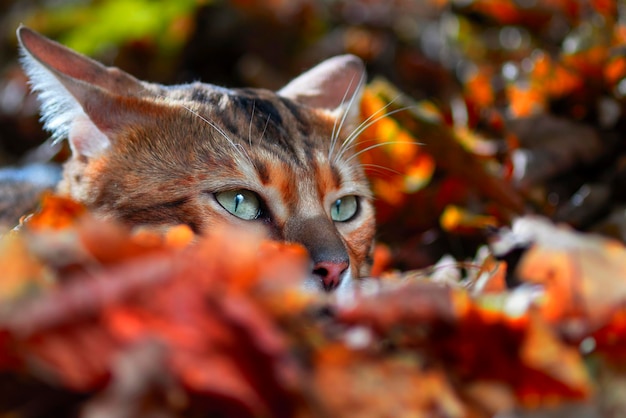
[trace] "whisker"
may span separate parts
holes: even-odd
[[[397,97],[379,109],[362,122],[347,136],[339,150],[335,158],[335,162],[343,155],[344,151],[344,147],[347,145],[346,142],[351,142],[352,140],[351,138],[355,132],[359,131],[359,136],[362,132],[361,128],[377,116],[380,112],[384,112],[393,102]]]
[[[389,141],[381,142],[381,138],[374,138],[364,141],[354,142],[348,146],[344,148],[344,154],[342,154],[343,156],[347,152],[358,147],[358,146],[363,145],[370,143],[382,144],[382,145],[386,144],[399,143],[411,143],[415,144],[419,146],[424,145],[424,143],[416,141]]]
[[[256,101],[253,101],[253,108],[251,114],[249,125],[248,134],[248,138],[249,146],[252,147],[252,137],[251,139],[252,124],[255,112]]]
[[[360,164],[361,167],[366,171],[379,172],[377,173],[388,172],[398,175],[399,175],[403,174],[397,170],[377,164]]]
[[[338,134],[336,133],[340,131],[341,123],[339,126],[339,130],[337,125],[340,118],[335,118],[333,125],[333,129],[331,135],[331,139],[329,151],[328,155],[328,159],[330,160]],[[353,80],[351,80],[344,94],[339,107],[342,107],[345,102],[349,90],[351,86]],[[347,112],[344,112],[341,119],[343,120]]]
[[[201,115],[200,114],[184,104],[181,104],[182,107],[216,130],[224,139],[226,139],[244,159],[247,159],[250,164],[254,166],[254,164],[247,153],[245,149],[239,144],[234,143],[224,130],[220,128],[217,124]]]
[[[390,142],[385,142],[372,145],[361,150],[353,154],[345,160],[345,164],[356,158],[360,155],[372,149],[374,149],[383,146],[397,144],[417,144],[416,142],[412,141],[388,141]]]
[[[361,145],[364,146],[367,144],[372,144],[372,143],[376,144],[381,142],[381,138],[373,138],[369,139],[357,142],[354,142],[349,145],[345,147],[342,147],[342,153],[338,156],[340,157],[344,155],[349,151]]]
[[[269,113],[263,130],[261,134],[260,141],[261,143],[263,139],[267,129],[271,116]]]
[[[232,146],[236,148],[237,146],[230,138],[226,133],[225,131],[220,128],[220,127],[210,120],[201,115],[200,114],[189,107],[183,104],[181,106],[201,120],[206,123],[212,127],[228,141]]]
[[[376,112],[367,119],[358,127],[345,139],[339,152],[336,157],[336,161],[345,154],[347,148],[368,128],[382,119],[393,114],[413,108],[415,106],[408,106],[397,109],[394,110],[379,116],[372,119],[372,117],[389,106],[393,102],[391,102],[383,108]]]
[[[349,102],[340,119],[339,125],[337,127],[337,122],[340,118],[336,118],[333,126],[333,130],[331,136],[331,142],[328,156],[328,160],[331,160],[333,152],[343,126],[351,109],[355,102],[357,95],[355,89],[355,94],[352,95]],[[341,107],[344,105],[347,95],[351,88],[354,81],[354,77],[352,77],[342,99],[340,106]],[[358,82],[361,86],[365,80],[365,75],[366,74],[362,73]]]
[[[346,146],[353,142],[357,138],[368,128],[384,118],[392,115],[409,109],[413,106],[408,106],[410,107],[405,107],[394,110],[379,116],[371,120],[370,121],[368,117],[369,122],[363,124],[356,129],[348,136],[344,142],[345,147]]]
[[[359,145],[363,145],[371,143],[377,143],[381,142],[382,138],[380,137],[375,137],[377,138],[372,138],[365,140],[360,141],[356,143],[353,143],[349,145],[349,149],[351,149]]]

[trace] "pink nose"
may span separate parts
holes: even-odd
[[[346,271],[349,266],[349,263],[345,261],[338,262],[328,261],[322,261],[315,264],[313,271],[314,275],[318,276],[321,280],[325,291],[331,291],[338,287],[341,282],[341,275]]]

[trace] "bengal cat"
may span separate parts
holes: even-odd
[[[187,224],[200,235],[223,223],[263,226],[272,239],[300,243],[308,250],[312,263],[311,272],[304,285],[307,289],[325,291],[350,289],[358,278],[368,274],[375,228],[374,212],[367,180],[355,154],[354,142],[361,91],[365,74],[363,63],[356,57],[347,55],[331,58],[299,76],[277,92],[253,88],[229,89],[197,82],[183,85],[167,86],[141,81],[117,68],[107,67],[21,26],[17,32],[21,47],[22,63],[41,104],[41,112],[45,127],[57,140],[68,139],[72,154],[65,164],[58,192],[84,203],[100,217],[115,219],[131,225]]]

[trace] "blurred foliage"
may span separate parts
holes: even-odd
[[[82,53],[93,56],[100,54],[110,45],[119,46],[142,39],[156,43],[160,50],[166,52],[180,50],[188,38],[193,26],[193,17],[200,4],[198,0],[161,1],[139,0],[103,0],[99,1],[62,4],[55,7],[36,10],[23,22],[27,25],[36,28],[42,32],[55,36],[63,44]]]

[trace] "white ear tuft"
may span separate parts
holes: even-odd
[[[80,104],[76,99],[65,87],[55,75],[29,52],[20,41],[20,60],[25,72],[29,79],[32,90],[36,93],[41,105],[41,119],[44,123],[44,128],[50,131],[55,142],[59,141],[68,137],[72,121],[82,117],[87,118]]]

